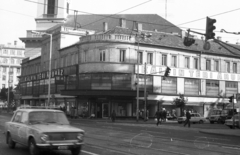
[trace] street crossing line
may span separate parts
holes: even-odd
[[[94,153],[83,150],[80,151],[83,152],[87,154],[94,155],[100,155],[95,153]]]

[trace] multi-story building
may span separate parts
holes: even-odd
[[[21,74],[21,64],[23,59],[25,58],[24,53],[24,47],[17,45],[17,44],[16,40],[12,46],[10,42],[6,45],[0,45],[0,61],[1,65],[0,66],[0,89],[5,88],[3,87],[8,88],[9,86],[15,88],[19,81],[18,76],[22,75]]]

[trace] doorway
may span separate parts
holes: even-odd
[[[109,103],[102,103],[102,118],[108,118],[110,116],[109,113]]]

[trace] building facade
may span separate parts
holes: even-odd
[[[22,75],[21,74],[21,64],[23,59],[25,58],[24,53],[24,47],[20,46],[18,46],[16,40],[12,46],[10,43],[6,45],[0,45],[0,57],[1,61],[0,70],[0,89],[4,88],[8,88],[9,86],[15,88],[19,81],[18,76]]]

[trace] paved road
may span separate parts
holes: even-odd
[[[71,124],[85,130],[86,134],[85,140],[86,144],[83,149],[82,155],[90,154],[91,155],[129,155],[172,155],[176,154],[181,155],[226,155],[224,154],[240,155],[240,144],[239,137],[229,137],[223,136],[209,135],[203,134],[198,132],[197,126],[190,128],[185,128],[181,125],[173,124],[175,125],[170,124],[159,126],[154,125],[156,124],[141,124],[143,125],[124,123],[111,123],[108,121],[95,121],[81,120],[71,120]],[[6,145],[4,140],[4,136],[0,134],[0,143],[4,143],[0,147],[1,152],[0,155],[16,155],[27,155],[27,148],[19,146],[14,150],[9,150]],[[61,155],[70,154],[70,152],[56,152],[47,153],[44,155]],[[2,131],[2,123],[10,118],[5,116],[0,116],[0,128]]]

